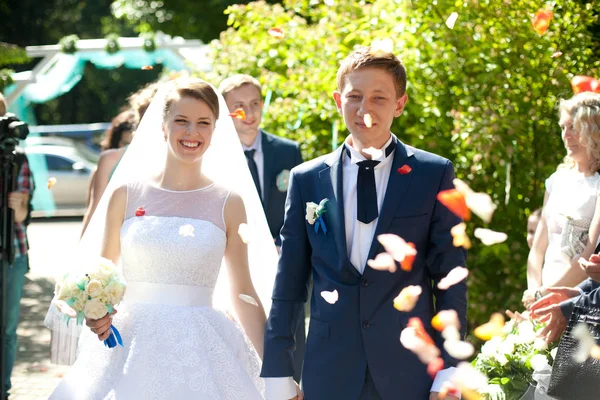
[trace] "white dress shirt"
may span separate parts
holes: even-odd
[[[242,143],[243,151],[251,150],[255,150],[253,158],[257,166],[257,169],[261,191],[262,198],[263,202],[265,198],[264,183],[264,154],[262,150],[262,133],[260,130],[254,142],[248,147]]]
[[[357,196],[358,162],[367,160],[362,154],[351,146],[351,137],[349,136],[345,143],[350,153],[349,158],[344,150],[343,157],[343,193],[346,239],[348,258],[362,276],[364,270],[377,224],[378,218],[366,224],[357,220]],[[377,197],[378,212],[380,212],[386,192],[394,156],[393,152],[386,157],[386,150],[394,139],[392,134],[383,147],[381,153],[377,158],[373,157],[372,159],[380,162],[374,169]],[[287,400],[296,396],[296,388],[292,377],[282,377],[278,378],[265,378],[266,400]],[[439,392],[444,382],[450,380],[455,367],[451,367],[438,372],[432,386],[431,391]],[[336,168],[331,168],[331,174],[336,173]]]

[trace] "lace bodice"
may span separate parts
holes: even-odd
[[[127,185],[127,205],[125,219],[121,229],[121,252],[123,272],[127,282],[143,282],[207,287],[213,289],[216,283],[224,253],[226,244],[224,214],[224,206],[230,192],[226,189],[214,184],[197,190],[187,191],[172,191],[153,186],[148,183],[133,183]]]

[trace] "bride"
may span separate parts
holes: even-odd
[[[50,399],[262,399],[264,389],[259,374],[266,318],[262,303],[269,307],[277,255],[237,136],[223,99],[212,86],[200,80],[179,79],[166,84],[155,97],[92,220],[79,248],[82,260],[96,253],[120,264],[128,286],[124,300],[115,314],[86,322],[91,329],[83,329],[79,343],[78,359],[52,395]],[[121,333],[125,347],[106,348],[102,342],[108,335],[111,322]],[[220,306],[232,308],[243,329],[226,313],[215,309]],[[238,230],[246,224],[252,240],[246,245]],[[63,327],[50,312],[46,321],[55,319],[54,328]],[[220,274],[222,260],[225,266]]]

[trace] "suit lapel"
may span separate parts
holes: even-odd
[[[343,195],[343,170],[342,153],[344,146],[342,145],[335,151],[328,156],[325,161],[326,167],[319,172],[319,176],[322,190],[325,195],[330,201],[328,208],[329,220],[332,224],[334,236],[341,263],[347,265],[355,276],[360,277],[359,273],[350,262],[347,255],[347,250],[345,226],[345,220]]]
[[[373,259],[377,250],[380,246],[376,236],[386,233],[396,211],[405,198],[405,193],[410,184],[413,173],[404,174],[398,173],[399,168],[406,164],[412,168],[416,168],[416,161],[413,155],[413,151],[405,146],[400,140],[394,139],[396,142],[396,148],[394,152],[394,158],[382,207],[380,211],[376,228],[369,252],[368,259]]]
[[[273,185],[274,161],[275,163],[274,151],[272,141],[273,139],[267,135],[261,130],[260,132],[261,138],[261,143],[263,154],[263,206],[266,211],[268,207],[270,189]]]

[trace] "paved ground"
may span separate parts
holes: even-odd
[[[12,376],[11,400],[30,400],[47,399],[54,388],[68,369],[68,367],[50,364],[50,331],[44,327],[43,320],[54,291],[54,277],[62,271],[65,265],[64,260],[78,240],[81,227],[81,219],[71,218],[62,218],[47,220],[34,220],[28,230],[31,248],[30,253],[31,270],[27,276],[21,307],[21,314],[18,332],[18,349],[17,358]]]

